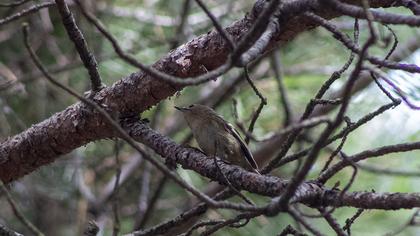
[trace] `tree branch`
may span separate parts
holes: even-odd
[[[291,203],[301,202],[313,206],[334,206],[336,207],[349,206],[368,209],[392,209],[411,208],[420,206],[420,193],[383,193],[361,192],[353,192],[342,194],[340,191],[328,189],[314,182],[303,182],[297,189],[292,198]],[[180,146],[169,138],[160,134],[153,130],[143,123],[139,122],[125,122],[122,125],[135,140],[143,143],[148,146],[161,156],[179,164],[185,169],[190,169],[195,171],[202,175],[220,183],[226,185],[224,176],[221,175],[213,160],[202,153],[193,149]],[[237,166],[220,163],[218,165],[228,180],[235,188],[244,190],[265,196],[276,197],[283,193],[290,181],[275,176],[259,175],[245,170]],[[383,148],[372,152],[377,153],[383,153],[383,150],[390,152],[393,148]]]

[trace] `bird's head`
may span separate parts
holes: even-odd
[[[184,116],[188,123],[195,122],[205,122],[210,119],[215,118],[213,117],[218,115],[216,114],[214,110],[207,106],[199,104],[191,104],[190,106],[186,107],[179,107],[175,106],[176,109],[182,112]]]

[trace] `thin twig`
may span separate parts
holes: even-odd
[[[382,113],[399,105],[402,102],[399,100],[397,100],[396,103],[392,102],[388,104],[382,106],[376,110],[370,113],[369,113],[350,126],[342,129],[342,130],[332,137],[327,140],[324,145],[324,147],[339,139],[344,137],[347,134],[360,127]],[[285,164],[291,162],[300,158],[308,154],[310,150],[310,148],[301,151],[287,156],[278,162],[276,168]]]
[[[184,233],[177,235],[180,236],[188,236],[192,235],[193,231],[201,227],[204,227],[213,225],[218,224],[224,222],[224,220],[210,220],[206,221],[202,221],[195,224],[191,227]]]
[[[91,83],[91,89],[93,94],[99,91],[103,88],[101,77],[98,70],[98,66],[95,57],[90,51],[82,33],[76,24],[75,20],[65,1],[66,0],[55,0],[58,9],[61,16],[62,22],[70,39],[73,43],[85,67],[88,71]]]
[[[229,188],[237,195],[241,198],[247,203],[254,206],[256,205],[249,199],[244,195],[237,189],[233,186],[221,169],[218,163],[217,157],[214,154],[213,156],[214,162],[220,174],[222,175],[224,180],[225,180],[228,187]]]
[[[248,128],[248,132],[246,133],[250,133],[252,134],[255,124],[258,118],[259,117],[264,106],[267,105],[267,100],[260,92],[250,78],[247,66],[246,67],[245,65],[244,70],[245,77],[255,93],[259,98],[260,99],[260,103],[257,109],[253,115],[250,123]],[[245,143],[247,143],[248,144],[250,140],[251,139],[247,136],[245,139]]]
[[[24,225],[35,235],[40,236],[44,236],[44,234],[34,225],[25,217],[23,213],[19,210],[17,205],[13,198],[9,192],[7,188],[4,184],[3,181],[0,180],[0,190],[3,191],[6,196],[6,198],[10,205],[13,211],[14,215],[18,218],[20,222]]]
[[[362,49],[355,45],[352,41],[348,36],[341,32],[332,24],[325,19],[313,13],[305,13],[305,15],[319,24],[327,30],[333,33],[334,37],[339,41],[346,47],[355,53],[360,54]],[[403,70],[409,72],[416,73],[420,73],[420,67],[414,64],[409,64],[399,63],[387,60],[383,60],[379,58],[374,56],[366,55],[366,59],[373,64],[391,69]],[[327,0],[330,1],[332,0]]]
[[[419,217],[420,210],[418,208],[407,221],[407,222],[402,225],[395,230],[391,232],[385,234],[385,236],[394,236],[399,234],[409,227],[409,226],[414,225],[416,218]]]
[[[74,1],[79,5],[81,9],[83,14],[89,22],[93,24],[108,40],[112,45],[115,51],[120,57],[122,59],[132,65],[142,70],[151,76],[174,85],[184,86],[189,85],[197,85],[215,79],[219,76],[227,72],[232,66],[231,60],[227,59],[227,61],[216,69],[209,72],[203,75],[195,77],[187,78],[181,78],[164,73],[153,68],[149,66],[144,65],[131,55],[123,51],[119,44],[117,39],[112,35],[94,15],[87,11],[83,5],[79,0]]]
[[[345,223],[346,223],[344,227],[343,226],[343,230],[347,231],[348,235],[351,235],[351,230],[350,232],[351,227],[354,223],[357,218],[364,212],[364,209],[358,209],[356,213],[350,218],[346,219]]]
[[[377,22],[388,24],[400,24],[412,26],[420,26],[420,17],[413,16],[409,16],[387,12],[376,11],[372,11],[370,14],[372,15],[371,19]],[[329,6],[341,13],[341,14],[350,16],[356,18],[367,18],[365,9],[361,7],[345,3],[338,0],[325,0]]]
[[[289,209],[288,212],[293,218],[304,226],[308,231],[317,236],[322,236],[325,234],[323,234],[317,229],[308,222],[302,217],[301,217],[297,211],[293,209]]]
[[[351,96],[351,91],[360,73],[361,73],[362,67],[368,48],[375,42],[375,38],[372,34],[364,45],[359,56],[357,63],[350,76],[345,86],[345,89],[341,106],[333,122],[326,127],[317,140],[309,152],[307,157],[302,167],[298,173],[293,177],[291,181],[288,185],[286,189],[284,194],[270,207],[270,211],[274,212],[285,208],[294,194],[296,190],[304,179],[317,159],[318,155],[322,148],[324,143],[338,126],[340,125],[343,120],[344,116],[349,104]]]
[[[113,198],[113,205],[112,205],[114,217],[113,230],[112,236],[118,236],[120,229],[119,205],[119,196],[118,194],[119,186],[121,171],[121,166],[119,158],[120,146],[118,139],[115,142],[115,167],[116,169],[114,189],[112,194]]]
[[[265,47],[267,42],[266,40],[271,37],[277,27],[269,27],[271,22],[275,23],[274,21],[271,21],[271,16],[277,11],[280,0],[274,0],[266,4],[259,15],[257,19],[252,27],[245,36],[241,38],[241,39],[236,46],[235,51],[232,52],[231,57],[233,62],[237,62],[239,65],[237,66],[246,66],[249,62],[248,60],[255,55],[253,54],[247,58],[241,58],[248,53],[243,53],[254,45]],[[261,38],[262,38],[263,42],[258,44],[255,42]],[[262,36],[267,29],[267,33],[264,38]],[[256,50],[258,50],[258,46]]]
[[[21,0],[17,1],[8,3],[0,3],[0,7],[15,7],[23,4],[29,1],[33,1],[31,0]]]
[[[200,234],[200,236],[207,236],[212,234],[226,226],[230,226],[238,228],[238,227],[242,227],[246,224],[242,224],[236,225],[240,220],[244,219],[246,220],[245,223],[249,222],[249,219],[254,218],[262,214],[260,213],[255,213],[257,212],[253,213],[244,213],[239,215],[235,217],[221,222],[217,224],[213,227],[207,230]]]
[[[223,38],[226,42],[228,46],[229,50],[233,51],[235,47],[235,45],[232,39],[229,34],[221,25],[216,18],[211,12],[205,5],[201,0],[195,0],[196,2],[202,9],[210,19],[215,27],[217,31]]]
[[[149,208],[148,203],[149,205],[149,200],[150,186],[151,188],[150,180],[152,167],[149,162],[144,166],[143,172],[141,178],[140,190],[141,189],[140,195],[138,198],[137,210],[136,217],[136,222],[134,226],[134,230],[138,230],[140,229],[139,225],[141,219],[142,221],[144,218],[145,211]]]
[[[347,139],[349,133],[348,131],[344,133],[341,141],[337,148],[331,153],[327,161],[322,169],[320,173],[321,173],[327,169],[335,156],[341,151]],[[345,119],[347,126],[348,127],[352,125],[351,121],[349,119]],[[350,129],[345,129],[348,130]]]
[[[274,75],[274,77],[278,85],[279,93],[282,106],[284,112],[283,116],[284,116],[283,126],[285,127],[289,125],[292,122],[293,118],[293,114],[289,98],[288,98],[286,89],[284,84],[284,80],[281,67],[280,54],[280,52],[274,52],[271,58],[271,64],[273,69]]]
[[[25,16],[39,11],[40,9],[52,6],[56,4],[53,2],[45,2],[40,4],[34,5],[17,13],[2,19],[0,19],[0,26],[4,25],[13,21],[21,18]]]
[[[413,177],[420,177],[420,170],[415,171],[411,171],[394,169],[388,168],[390,169],[364,164],[358,163],[360,164],[356,164],[357,168],[361,170],[377,174],[381,175],[394,176]]]
[[[178,26],[175,31],[175,35],[173,39],[171,41],[170,47],[171,49],[175,49],[183,40],[185,36],[185,26],[187,25],[188,21],[189,12],[191,7],[191,0],[184,0],[184,1],[180,15]]]
[[[268,136],[269,137],[256,138],[252,133],[248,133],[245,129],[242,124],[238,124],[239,129],[243,132],[245,133],[245,135],[251,139],[256,142],[264,142],[286,135],[295,131],[314,127],[324,123],[331,123],[330,117],[326,116],[318,116],[320,117],[315,117],[304,120],[298,123],[294,123],[275,133]]]
[[[382,157],[387,154],[393,153],[404,152],[420,149],[420,142],[413,142],[411,143],[404,143],[393,145],[385,146],[370,150],[365,151],[352,155],[336,164],[332,166],[321,174],[317,179],[320,183],[325,182],[339,171],[344,168],[352,164],[368,158],[377,157]]]
[[[331,227],[336,233],[339,236],[347,236],[347,235],[343,229],[341,227],[337,221],[331,214],[332,213],[326,212],[324,208],[320,208],[318,209],[323,216],[324,218]]]
[[[282,144],[279,154],[269,162],[267,166],[263,168],[262,173],[267,173],[281,165],[281,162],[283,158],[287,153],[297,138],[302,129],[297,129],[290,134]],[[345,64],[338,70],[332,73],[330,77],[321,87],[316,94],[314,99],[321,99],[333,83],[342,76],[342,75],[350,66],[353,61],[354,57],[354,53],[352,52],[349,58]],[[300,121],[307,119],[315,109],[316,103],[309,102],[305,108],[304,112],[300,118]],[[354,39],[357,44],[359,33],[358,21],[356,20],[354,24]]]
[[[157,186],[152,195],[147,205],[147,207],[143,214],[141,219],[137,222],[135,224],[134,230],[138,230],[142,228],[146,225],[147,221],[150,220],[150,215],[153,211],[156,205],[157,201],[161,194],[163,189],[167,182],[168,178],[166,175],[163,175],[157,183]]]

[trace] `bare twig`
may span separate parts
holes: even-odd
[[[351,235],[351,230],[350,232],[351,227],[354,223],[357,218],[364,212],[364,209],[358,209],[357,211],[351,218],[347,219],[346,219],[345,223],[346,223],[344,227],[343,226],[343,230],[347,231],[348,235]]]
[[[113,197],[113,206],[112,204],[114,218],[113,227],[113,231],[112,235],[115,236],[119,235],[120,228],[119,205],[119,197],[118,192],[119,188],[119,184],[121,173],[121,166],[119,158],[120,146],[119,142],[117,139],[115,142],[115,164],[116,172],[115,176],[116,176],[112,195]]]
[[[4,184],[3,181],[0,180],[0,188],[2,192],[6,195],[6,198],[12,209],[14,214],[25,227],[26,227],[35,235],[40,236],[44,236],[44,234],[34,225],[25,217],[23,213],[19,210],[17,205],[13,198],[9,192],[7,188]]]
[[[280,57],[280,52],[274,52],[272,55],[271,59],[271,63],[273,70],[274,74],[274,78],[276,79],[278,86],[280,98],[282,106],[284,112],[283,117],[284,115],[284,120],[283,124],[285,127],[289,125],[292,121],[293,119],[293,115],[291,105],[289,99],[287,95],[287,91],[284,84],[283,72],[282,71]]]
[[[17,1],[8,3],[0,3],[0,7],[15,7],[23,4],[29,1],[32,1],[30,0],[21,0]]]
[[[164,73],[157,70],[151,67],[145,65],[138,61],[137,59],[123,51],[118,42],[111,33],[108,32],[100,21],[93,15],[86,10],[79,0],[75,0],[80,7],[84,15],[88,20],[91,23],[109,40],[113,47],[115,51],[123,60],[140,69],[157,79],[159,79],[174,85],[184,86],[187,85],[197,85],[215,79],[229,70],[232,66],[232,62],[228,59],[225,64],[222,65],[216,69],[209,72],[203,75],[197,77],[187,78],[181,78]]]
[[[236,46],[235,51],[231,55],[232,61],[238,63],[238,66],[245,66],[250,62],[251,58],[257,55],[261,49],[266,47],[267,43],[267,39],[271,39],[272,36],[277,29],[278,31],[278,26],[275,21],[271,21],[271,16],[275,13],[278,8],[279,0],[274,0],[263,6],[262,10],[254,24],[247,34],[240,40]],[[246,52],[246,51],[251,48],[253,49],[250,53]],[[257,43],[256,42],[261,38],[261,42]],[[253,47],[254,43],[256,47]],[[255,55],[254,50],[256,53]]]
[[[406,223],[405,223],[399,227],[395,230],[391,232],[385,234],[385,236],[394,236],[399,234],[405,230],[410,226],[415,225],[416,219],[420,215],[420,211],[418,208],[411,216]]]
[[[275,168],[279,166],[282,159],[287,153],[290,148],[297,138],[302,129],[297,129],[288,136],[281,146],[279,154],[273,159],[269,163],[263,170],[262,173],[269,172]],[[352,53],[347,61],[342,67],[342,68],[334,72],[330,77],[321,87],[316,94],[314,99],[321,99],[330,87],[336,80],[340,78],[343,73],[348,69],[352,62],[354,58],[354,54]],[[306,107],[305,110],[300,119],[302,121],[308,118],[315,109],[316,103],[312,102],[309,102]],[[358,22],[356,19],[354,26],[354,36],[356,43],[358,40],[359,29],[358,26]]]
[[[25,16],[39,11],[40,9],[53,6],[56,3],[52,2],[45,2],[40,4],[34,5],[15,14],[2,19],[0,19],[0,26],[9,23],[13,21],[21,18]]]
[[[229,49],[233,51],[235,47],[235,45],[232,39],[229,34],[220,24],[216,18],[211,12],[204,4],[201,0],[195,0],[197,4],[198,4],[211,20],[216,29],[221,36],[223,37],[227,44]]]
[[[377,157],[381,157],[385,155],[390,153],[401,152],[405,152],[420,149],[420,142],[414,142],[410,143],[405,143],[393,145],[385,146],[378,148],[358,153],[348,157],[347,160],[340,161],[340,162],[332,166],[325,171],[318,177],[317,181],[322,182],[326,182],[326,180],[330,178],[339,171],[344,168],[354,163],[368,158]]]
[[[88,71],[91,83],[92,94],[102,89],[103,87],[101,78],[99,74],[98,67],[96,60],[94,55],[89,51],[87,43],[81,31],[77,26],[74,18],[65,1],[66,0],[55,0],[58,9],[61,16],[62,22],[66,30],[69,37],[73,42],[78,53],[85,67]]]
[[[144,213],[139,220],[135,222],[134,230],[138,230],[144,227],[149,219],[150,219],[150,215],[153,211],[156,205],[156,203],[161,194],[163,189],[167,182],[168,178],[166,175],[163,175],[157,183],[157,186],[152,195],[148,203],[147,202],[147,207],[144,212]]]
[[[136,222],[134,228],[134,230],[139,230],[140,228],[139,226],[140,220],[144,220],[144,215],[146,211],[149,207],[148,205],[150,201],[149,200],[150,190],[151,184],[150,186],[150,181],[152,166],[148,163],[147,163],[144,168],[141,179],[141,183],[140,188],[141,190],[139,198],[138,198]]]
[[[260,101],[260,103],[257,109],[253,115],[253,116],[249,125],[247,133],[251,133],[252,134],[255,124],[264,106],[267,105],[267,100],[260,92],[252,81],[249,75],[248,68],[246,67],[244,67],[245,77],[257,96],[259,97]],[[249,143],[250,138],[248,136],[245,138],[245,142],[248,143]]]
[[[260,215],[260,213],[243,213],[231,219],[230,219],[220,222],[213,227],[205,231],[200,235],[205,236],[207,236],[212,234],[226,226],[230,226],[238,228],[241,227],[245,226],[248,221],[249,223],[249,219],[254,218]],[[245,224],[240,224],[239,221],[243,219],[246,219]]]
[[[372,20],[383,23],[388,24],[402,24],[412,26],[420,26],[420,17],[412,16],[407,16],[393,13],[376,11],[371,11]],[[367,18],[366,13],[364,9],[360,7],[335,0],[324,0],[328,5],[341,13],[345,15],[351,16],[355,18]]]
[[[287,206],[288,202],[293,195],[295,191],[306,176],[317,158],[319,153],[322,148],[324,143],[333,132],[342,122],[346,111],[350,101],[351,95],[351,91],[361,71],[364,59],[367,51],[370,46],[374,43],[375,37],[376,36],[372,35],[371,36],[364,45],[359,56],[358,61],[347,82],[345,86],[346,87],[341,106],[333,122],[326,127],[319,137],[316,142],[311,149],[302,167],[299,172],[295,175],[289,184],[284,194],[280,197],[276,203],[272,204],[270,211],[278,211],[279,209],[283,209]]]
[[[295,131],[314,127],[320,124],[326,123],[330,123],[331,121],[329,117],[327,116],[321,116],[319,117],[315,117],[304,120],[300,121],[302,122],[292,124],[277,132],[268,136],[269,137],[265,137],[258,139],[251,133],[247,132],[243,126],[241,125],[238,126],[245,135],[251,139],[257,142],[264,142],[277,138],[277,137],[286,135]]]
[[[396,103],[392,102],[388,104],[382,106],[376,110],[370,113],[369,113],[348,127],[347,127],[343,129],[338,133],[332,137],[328,139],[324,146],[326,146],[339,139],[343,137],[350,132],[351,132],[371,120],[377,116],[390,109],[393,108],[401,103],[401,101],[397,99]],[[310,149],[309,148],[294,154],[287,156],[278,162],[277,167],[281,166],[285,164],[298,159],[308,154]]]
[[[364,163],[363,164],[359,163],[360,164],[356,164],[357,168],[361,170],[377,174],[381,175],[394,176],[413,177],[420,177],[420,170],[415,171],[401,170],[389,168],[384,168],[371,165],[368,165]]]
[[[180,236],[188,236],[192,235],[193,231],[201,227],[204,227],[219,224],[225,221],[223,220],[210,220],[206,221],[202,221],[195,224],[189,229],[188,230],[188,231],[184,233],[179,235]]]
[[[358,54],[360,54],[362,49],[355,45],[349,37],[341,32],[332,24],[323,18],[315,14],[311,13],[305,13],[305,15],[318,23],[323,27],[332,33],[333,33],[334,37],[338,40],[345,46],[349,49]],[[373,64],[384,67],[392,69],[396,69],[414,73],[420,73],[420,67],[414,64],[409,64],[399,63],[387,60],[383,60],[377,57],[366,55],[366,59]]]
[[[304,219],[297,211],[293,209],[289,209],[288,212],[295,220],[301,224],[310,232],[314,235],[319,236],[325,235],[323,234],[317,229]]]
[[[332,213],[326,212],[324,208],[320,208],[318,209],[328,223],[331,227],[336,233],[339,236],[347,236],[347,234],[345,232],[341,227],[337,221],[331,214]]]
[[[170,41],[172,41],[170,45],[171,49],[173,49],[177,47],[183,40],[185,36],[185,26],[187,25],[188,21],[189,13],[191,6],[191,1],[193,0],[184,0],[184,1],[180,15],[178,26],[176,29],[174,38]]]

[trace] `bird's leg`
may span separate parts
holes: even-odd
[[[251,205],[255,206],[255,204],[249,199],[245,196],[237,189],[232,185],[223,172],[219,166],[216,154],[217,154],[218,143],[216,140],[214,149],[213,158],[214,162],[217,169],[221,174],[224,180],[228,187],[229,188],[241,198],[246,202]],[[224,162],[225,162],[223,159],[221,160]]]

